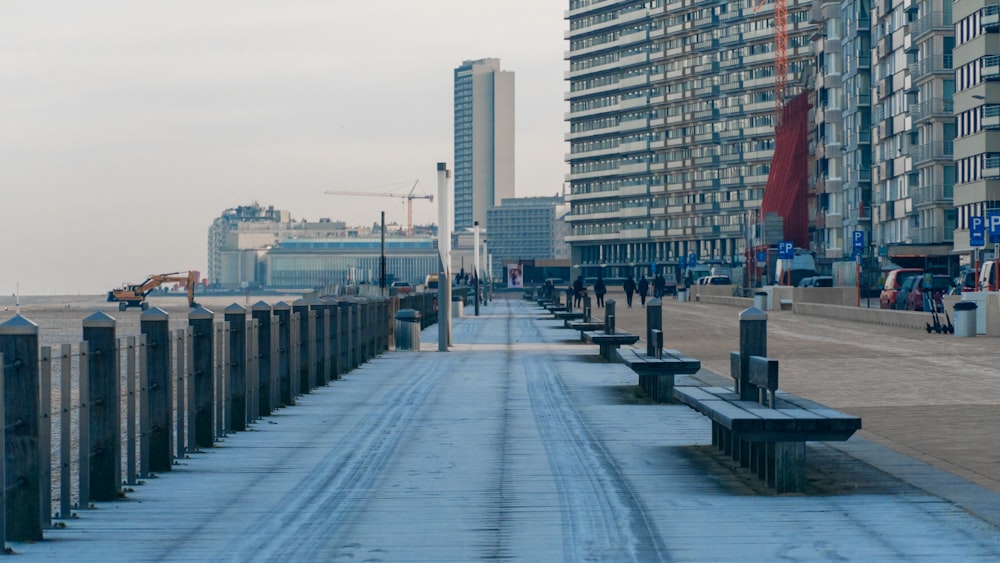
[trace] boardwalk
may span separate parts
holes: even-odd
[[[63,529],[47,531],[44,543],[11,545],[26,560],[213,561],[473,561],[505,559],[524,561],[606,561],[927,560],[996,561],[1000,556],[998,519],[970,505],[973,501],[1000,507],[1000,496],[859,438],[840,446],[810,446],[811,490],[807,495],[773,496],[711,451],[708,420],[684,406],[650,404],[634,396],[635,377],[626,367],[597,361],[595,346],[579,344],[575,334],[546,319],[526,302],[498,300],[483,308],[481,317],[455,319],[452,351],[437,353],[437,329],[425,329],[421,351],[387,353],[225,441],[181,461],[175,470],[136,488],[121,502],[99,504]],[[968,494],[970,506],[946,495],[935,496],[895,476],[920,474]]]

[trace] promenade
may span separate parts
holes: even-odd
[[[989,356],[963,362],[961,356],[989,348],[990,339],[913,334],[774,313],[769,322],[769,353],[781,360],[782,388],[864,418],[865,434],[840,445],[810,444],[810,491],[804,495],[775,495],[713,452],[708,420],[685,406],[653,404],[635,395],[636,376],[623,365],[599,361],[595,348],[527,301],[499,299],[482,308],[481,316],[454,319],[452,350],[437,353],[437,326],[423,330],[420,351],[388,352],[213,447],[179,461],[173,470],[134,488],[122,501],[98,504],[36,544],[10,544],[22,559],[80,561],[477,561],[503,558],[519,561],[769,561],[774,559],[880,561],[994,561],[1000,558],[1000,493],[970,482],[964,472],[987,485],[998,476],[988,470],[997,440],[980,442],[938,414],[973,404],[996,417],[999,384]],[[702,361],[703,370],[685,382],[719,381],[738,336],[736,308],[665,300],[666,344]],[[955,449],[990,450],[944,471],[881,445],[937,452],[914,437],[926,425],[938,431],[925,439],[960,443]],[[641,329],[642,308],[627,309],[619,297],[618,327]],[[943,368],[971,364],[978,367],[941,374]],[[936,359],[937,347],[953,351]]]

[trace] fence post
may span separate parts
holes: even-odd
[[[273,408],[271,390],[271,306],[263,301],[259,301],[251,307],[251,317],[258,321],[257,335],[258,347],[258,359],[259,405],[258,416],[265,416],[270,415]]]
[[[199,307],[188,314],[188,323],[191,328],[189,347],[190,359],[188,363],[192,365],[189,384],[193,387],[193,399],[189,408],[194,410],[194,426],[187,431],[193,434],[195,447],[213,448],[214,429],[213,424],[215,383],[213,371],[214,363],[213,343],[214,331],[214,313],[203,307]]]
[[[615,325],[616,303],[615,299],[608,299],[605,304],[604,331],[607,334],[614,334],[616,330]]]
[[[291,306],[283,301],[279,301],[271,308],[278,322],[278,337],[277,341],[278,355],[279,405],[287,406],[292,404],[290,359],[291,347]]]
[[[749,401],[756,401],[758,393],[749,383],[749,356],[767,356],[767,313],[755,307],[750,307],[739,314],[740,331],[739,335],[740,357],[740,369],[739,390],[740,400]]]
[[[654,298],[647,302],[646,311],[646,328],[645,339],[647,343],[647,356],[653,357],[657,355],[657,351],[655,348],[655,343],[651,335],[651,330],[658,330],[662,331],[662,301],[658,298]]]
[[[87,399],[90,409],[90,449],[85,452],[90,468],[90,499],[96,501],[114,501],[118,497],[120,478],[120,446],[121,426],[120,387],[118,373],[118,353],[115,336],[115,320],[104,312],[97,312],[83,320],[83,339],[89,343],[89,353],[86,358],[89,371],[89,395]]]
[[[343,350],[344,352],[343,339],[343,312],[335,299],[330,301],[332,341],[332,354],[331,358],[333,363],[332,370],[334,379],[340,379],[344,371]]]
[[[315,316],[314,332],[313,337],[315,349],[315,357],[314,361],[315,369],[315,386],[324,386],[328,383],[326,353],[326,339],[327,309],[325,303],[321,300],[315,300],[312,305]]]
[[[156,306],[140,313],[140,333],[146,336],[145,368],[148,385],[140,406],[144,422],[148,425],[149,457],[148,469],[152,472],[164,472],[172,469],[173,435],[171,431],[173,427],[173,395],[170,377],[171,359],[171,342],[169,324],[169,314]]]
[[[297,363],[298,369],[298,390],[299,394],[306,394],[310,392],[310,355],[311,345],[309,333],[310,333],[310,309],[308,303],[305,299],[299,299],[292,303],[292,311],[299,314],[298,333],[292,336],[297,339],[298,359]]]
[[[338,302],[338,306],[341,313],[341,319],[342,337],[341,342],[344,347],[342,358],[344,362],[341,367],[341,373],[347,373],[355,367],[354,362],[354,345],[355,341],[353,336],[354,320],[353,307],[349,297]]]
[[[0,401],[4,404],[0,410],[4,448],[0,452],[5,458],[0,475],[3,514],[0,518],[0,541],[42,541],[40,463],[50,463],[50,459],[40,460],[39,431],[39,358],[38,325],[18,314],[0,325],[0,353],[3,359],[0,363]]]
[[[234,302],[224,310],[224,318],[228,325],[229,343],[229,359],[227,383],[230,409],[225,413],[229,420],[228,428],[232,431],[245,431],[247,427],[247,404],[246,397],[247,373],[245,360],[247,353],[246,308]]]

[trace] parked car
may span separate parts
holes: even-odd
[[[886,309],[895,308],[898,293],[903,283],[907,278],[923,274],[923,270],[919,268],[901,268],[887,272],[885,283],[879,297],[880,305],[880,309]]]
[[[926,275],[922,276],[916,276],[916,280],[907,295],[905,309],[912,311],[930,311],[930,307],[929,302],[925,308],[924,296],[925,292]],[[931,281],[930,299],[935,303],[940,303],[942,295],[946,294],[951,289],[952,285],[951,279],[946,275],[933,275]]]
[[[893,309],[906,310],[907,306],[907,301],[909,294],[915,285],[917,281],[921,276],[917,275],[908,277],[903,281],[899,290],[897,291],[895,300],[892,307]]]
[[[797,287],[833,287],[833,280],[832,276],[810,276],[812,277],[803,278]]]
[[[411,293],[412,289],[413,289],[410,283],[403,281],[395,281],[390,286],[393,291],[398,294],[402,295]]]
[[[701,278],[698,282],[704,285],[733,285],[730,277],[726,275],[711,275]]]

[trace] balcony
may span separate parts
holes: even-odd
[[[985,56],[981,59],[981,75],[984,80],[995,80],[1000,79],[1000,55],[991,55]]]
[[[952,55],[934,55],[918,61],[909,65],[909,72],[911,79],[914,83],[933,74],[946,74],[954,76]]]
[[[915,42],[920,36],[934,31],[949,32],[953,32],[952,15],[950,10],[942,12],[932,12],[925,15],[910,23],[909,31]]]
[[[986,31],[997,31],[1000,27],[1000,5],[993,5],[991,6],[987,6],[982,9],[980,19],[981,28]]]
[[[953,186],[949,185],[933,185],[929,186],[919,186],[911,190],[911,196],[914,206],[943,205],[951,205],[953,196]]]
[[[951,99],[937,98],[933,98],[916,104],[911,104],[909,108],[909,112],[913,120],[914,124],[933,118],[940,118],[949,119],[953,118],[953,102]]]
[[[1000,105],[988,105],[984,107],[983,112],[982,124],[984,128],[991,129],[995,129],[1000,128]]]
[[[953,160],[954,151],[953,146],[953,141],[937,141],[914,146],[910,147],[909,154],[912,160],[912,164],[915,166],[937,160]]]
[[[983,167],[981,175],[986,179],[996,179],[1000,178],[1000,156],[992,156],[986,158]]]

